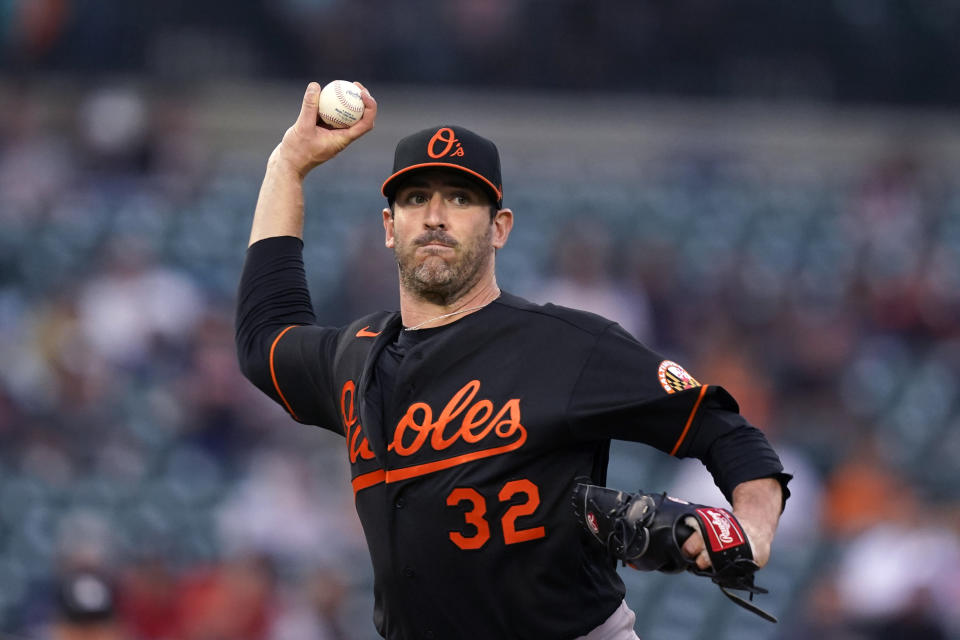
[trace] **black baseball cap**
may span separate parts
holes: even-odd
[[[381,193],[391,201],[402,179],[416,170],[434,168],[448,168],[463,172],[478,182],[490,195],[498,207],[502,206],[502,184],[499,151],[493,142],[463,127],[456,125],[443,125],[423,130],[401,139],[396,148],[392,173],[383,184]]]

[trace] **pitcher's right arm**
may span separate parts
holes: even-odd
[[[304,209],[302,181],[312,169],[335,156],[352,142],[373,128],[377,110],[376,102],[367,90],[359,84],[364,105],[364,115],[350,128],[331,129],[320,123],[318,116],[319,84],[311,81],[306,90],[298,119],[285,133],[281,142],[270,155],[257,203],[249,241],[249,246],[265,238],[280,236],[292,236],[302,239]]]
[[[330,396],[323,387],[329,382],[324,374],[333,352],[337,329],[317,327],[302,259],[304,203],[302,182],[310,170],[330,159],[372,128],[376,114],[376,103],[363,86],[364,116],[350,128],[330,129],[318,124],[318,99],[320,86],[311,82],[306,91],[298,119],[286,132],[281,142],[270,155],[255,211],[249,243],[239,286],[235,321],[237,354],[241,370],[252,383],[283,406],[297,420],[338,430],[331,416]]]

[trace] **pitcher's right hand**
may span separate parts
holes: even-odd
[[[296,121],[285,133],[281,142],[273,152],[271,160],[282,164],[303,178],[310,170],[335,156],[356,139],[373,129],[377,111],[377,103],[366,88],[359,83],[354,83],[360,88],[364,107],[364,114],[358,121],[348,128],[335,129],[329,128],[319,119],[318,104],[321,87],[317,82],[311,82],[307,87],[303,100],[300,113]]]

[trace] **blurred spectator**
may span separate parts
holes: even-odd
[[[349,236],[343,266],[343,275],[338,281],[338,286],[319,304],[314,303],[319,323],[330,325],[343,324],[358,316],[382,309],[399,309],[399,292],[395,276],[396,264],[392,251],[385,247],[383,232],[379,226],[365,223],[353,225]],[[326,292],[316,291],[315,295],[321,295]]]
[[[13,0],[6,11],[11,13],[9,26],[11,46],[15,51],[15,57],[31,62],[42,61],[54,46],[66,29],[69,16],[69,0]]]
[[[177,587],[179,624],[180,628],[176,637],[180,640],[265,640],[275,614],[273,574],[268,561],[263,556],[235,556],[226,559],[221,565],[196,570],[189,573]]]
[[[123,640],[129,637],[117,617],[114,587],[106,577],[95,571],[89,570],[72,571],[61,577],[57,585],[57,618],[51,627],[50,640]]]
[[[179,631],[178,604],[179,587],[177,577],[166,562],[160,558],[145,558],[138,562],[132,562],[122,577],[118,603],[120,614],[128,625],[133,635],[139,640],[173,640]]]
[[[649,343],[653,333],[649,305],[643,290],[637,288],[627,289],[620,285],[612,273],[615,250],[609,231],[600,223],[594,220],[587,222],[578,220],[562,228],[558,236],[555,248],[555,263],[553,273],[536,292],[535,297],[540,302],[552,302],[559,305],[593,312],[616,322],[642,342]]]
[[[872,631],[873,637],[877,640],[912,640],[916,638],[922,638],[926,640],[947,640],[948,634],[946,626],[941,622],[939,613],[935,610],[933,598],[929,590],[924,587],[913,592],[906,602],[904,607],[895,614],[876,625]]]
[[[276,451],[262,451],[253,455],[247,474],[223,502],[217,514],[220,535],[226,548],[235,552],[255,552],[267,554],[278,562],[296,565],[304,561],[336,566],[360,551],[366,551],[359,530],[359,522],[351,505],[333,488],[316,493],[316,474],[330,473],[336,469],[311,469],[303,459]]]
[[[42,109],[29,100],[28,91],[14,89],[4,99],[8,101],[2,105],[0,128],[0,186],[0,222],[7,223],[28,222],[37,218],[49,207],[53,206],[69,185],[73,183],[81,162],[64,135],[43,126]]]
[[[115,365],[135,368],[146,365],[152,349],[183,344],[187,340],[194,325],[201,317],[203,301],[196,285],[182,273],[168,267],[154,263],[148,245],[136,237],[116,238],[110,245],[104,270],[83,287],[78,300],[80,331],[83,337],[101,357]]]
[[[650,345],[664,351],[682,348],[689,335],[685,330],[689,326],[697,323],[697,316],[688,308],[681,308],[676,303],[677,292],[683,286],[679,283],[677,265],[680,257],[675,247],[660,240],[643,238],[643,251],[627,251],[625,258],[628,262],[625,288],[631,295],[636,291],[641,300],[646,298],[649,318],[647,332],[652,339]]]
[[[947,638],[946,621],[955,609],[956,602],[945,603],[947,609],[940,609],[941,603],[933,596],[950,590],[960,572],[960,543],[954,531],[946,527],[934,507],[924,504],[913,490],[903,489],[898,495],[886,497],[899,503],[899,507],[886,516],[877,508],[873,522],[844,545],[837,569],[837,594],[845,615],[877,639]]]
[[[80,139],[88,160],[85,168],[98,172],[104,177],[133,175],[145,173],[151,168],[152,154],[147,106],[139,91],[126,87],[110,87],[96,90],[85,96],[78,110]]]
[[[824,529],[826,534],[841,540],[848,540],[880,522],[902,519],[903,511],[913,511],[915,498],[906,482],[891,466],[889,462],[883,455],[879,437],[866,432],[851,455],[833,471],[827,483],[824,514]]]
[[[110,388],[110,371],[105,361],[81,332],[80,320],[74,292],[53,296],[39,308],[34,324],[34,337],[33,352],[37,357],[38,375],[44,377],[43,391],[52,396],[46,399],[75,409],[88,408],[103,400]]]
[[[177,382],[178,399],[190,417],[184,423],[183,439],[200,447],[224,462],[236,463],[244,459],[257,442],[258,436],[264,430],[249,419],[253,397],[249,386],[236,365],[235,345],[231,337],[232,318],[211,310],[201,316],[194,328],[186,365],[187,371]]]
[[[926,232],[930,211],[923,199],[920,170],[915,159],[907,155],[886,158],[880,162],[867,174],[860,192],[849,213],[847,233],[862,251],[862,278],[867,309],[878,331],[910,331],[919,329],[920,320],[915,287],[927,243]]]
[[[298,590],[288,596],[285,608],[279,614],[270,636],[270,640],[301,640],[307,638],[314,640],[349,640],[350,636],[349,630],[344,621],[344,604],[348,594],[348,585],[337,572],[327,569],[318,569],[306,578],[305,584],[298,584]]]
[[[837,592],[836,576],[829,572],[817,578],[807,590],[791,623],[782,628],[777,636],[778,640],[871,640],[870,636],[864,631],[858,628],[843,608]]]

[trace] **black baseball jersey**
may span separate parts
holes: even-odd
[[[782,473],[778,458],[760,434],[738,415],[736,403],[721,387],[700,384],[678,365],[652,352],[614,323],[593,314],[550,305],[540,306],[505,293],[482,309],[445,326],[398,342],[402,329],[399,312],[379,312],[337,329],[306,323],[310,312],[293,304],[271,304],[271,295],[290,298],[291,290],[268,293],[271,268],[282,271],[293,257],[271,258],[272,267],[251,267],[251,256],[265,243],[291,243],[273,238],[252,246],[241,290],[238,337],[244,373],[300,422],[319,426],[344,436],[357,508],[375,570],[375,627],[388,640],[522,638],[536,640],[576,638],[598,626],[619,606],[625,591],[612,562],[582,534],[572,514],[570,500],[575,477],[604,484],[610,439],[644,442],[672,455],[709,458],[711,445],[732,433],[751,434],[755,456],[743,450],[712,472],[725,491],[745,480]],[[392,369],[376,366],[386,349],[399,344],[404,348],[392,354]]]

